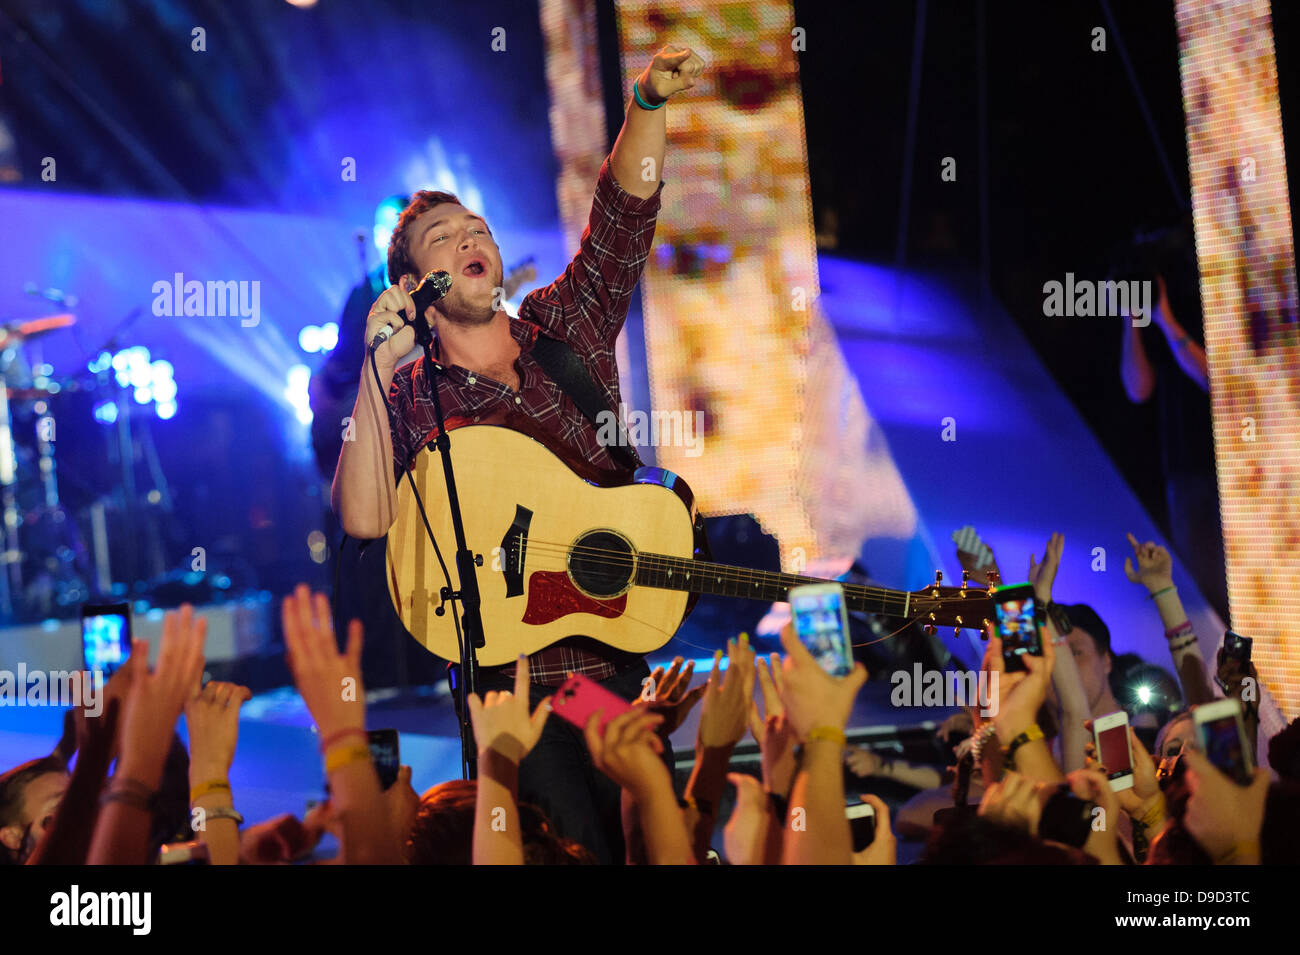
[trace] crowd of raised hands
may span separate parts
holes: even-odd
[[[514,691],[470,696],[469,708],[477,749],[477,780],[448,782],[419,797],[411,787],[409,768],[403,767],[395,784],[382,789],[367,741],[361,626],[354,620],[340,650],[327,598],[300,586],[282,602],[283,631],[292,678],[316,726],[330,799],[302,819],[288,814],[245,827],[229,782],[246,688],[221,681],[203,684],[205,623],[187,606],[166,615],[155,665],[148,667],[148,644],[136,640],[130,658],[105,685],[101,715],[72,712],[68,727],[78,756],[61,799],[45,819],[20,833],[0,830],[11,859],[32,864],[146,864],[180,844],[216,864],[282,864],[306,858],[326,831],[337,839],[342,864],[584,862],[590,854],[559,837],[535,808],[518,803],[519,764],[537,744],[552,713],[550,696],[530,709],[528,660],[520,658]],[[730,864],[896,864],[898,850],[887,803],[872,794],[860,797],[875,813],[874,838],[856,852],[846,811],[845,763],[864,776],[876,765],[846,747],[845,729],[867,674],[861,663],[845,678],[828,675],[787,626],[780,637],[784,655],[758,656],[744,634],[717,652],[708,681],[692,688],[693,667],[679,660],[652,673],[649,692],[613,720],[594,712],[582,731],[593,765],[619,786],[628,864],[705,864],[723,855]],[[998,674],[990,719],[965,719],[973,746],[968,757],[983,782],[983,799],[933,829],[922,862],[967,862],[1267,861],[1266,837],[1294,852],[1296,784],[1259,769],[1248,787],[1228,778],[1191,746],[1183,746],[1178,788],[1165,786],[1164,752],[1153,758],[1133,733],[1133,788],[1115,793],[1089,742],[1073,766],[1062,733],[1056,754],[1039,725],[1052,705],[1084,740],[1092,737],[1089,719],[1069,708],[1057,661],[1069,657],[1049,618],[1041,657],[1027,657],[1025,672],[1006,673],[998,637],[990,630],[984,669]],[[664,756],[664,741],[700,706],[692,774],[679,790]],[[1091,825],[1086,840],[1066,846],[1055,841],[1060,795],[1068,793],[1089,809]],[[748,732],[758,744],[760,775],[732,770],[732,753]],[[1049,593],[1061,544],[1054,538],[1031,577]],[[1136,546],[1140,562],[1135,581],[1160,558]],[[188,758],[176,758],[182,714],[188,736]],[[733,805],[716,845],[720,806]]]

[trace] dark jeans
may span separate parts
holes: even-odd
[[[520,765],[519,799],[543,810],[561,836],[579,842],[592,852],[600,864],[622,864],[626,858],[620,812],[620,787],[593,766],[582,731],[553,714],[547,721],[541,739]],[[649,675],[648,665],[643,662],[601,682],[601,686],[630,701],[641,695],[643,679]],[[484,674],[480,682],[480,695],[493,690],[513,690],[513,682],[495,674]],[[533,684],[530,688],[530,706],[535,707],[556,688]],[[671,771],[673,760],[671,744],[665,741],[664,758]]]

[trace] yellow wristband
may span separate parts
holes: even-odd
[[[1034,722],[1007,745],[1003,749],[1004,767],[1014,768],[1014,758],[1017,751],[1022,745],[1045,738],[1042,729]]]
[[[847,741],[845,733],[840,729],[828,726],[814,727],[809,733],[806,742],[821,741],[833,742],[842,747],[846,745]]]
[[[192,788],[190,794],[190,802],[193,803],[202,797],[217,791],[222,791],[229,793],[231,790],[230,784],[224,780],[213,780],[201,784]]]
[[[327,752],[325,762],[325,770],[328,775],[336,770],[352,763],[369,760],[371,756],[368,746],[353,744],[351,745],[333,747]]]
[[[1141,826],[1146,829],[1150,829],[1160,822],[1164,818],[1166,811],[1166,804],[1163,792],[1159,792],[1154,803],[1138,821]]]

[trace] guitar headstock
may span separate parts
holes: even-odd
[[[994,618],[992,594],[1001,581],[994,569],[985,572],[985,586],[972,585],[969,570],[963,570],[961,586],[942,586],[943,572],[936,569],[935,584],[912,593],[909,614],[924,624],[927,634],[934,634],[939,626],[951,626],[955,628],[954,637],[964,628],[975,629],[983,634],[985,626]]]

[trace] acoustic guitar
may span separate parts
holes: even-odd
[[[486,646],[478,654],[481,666],[504,665],[570,636],[585,636],[627,652],[646,653],[666,644],[702,593],[768,602],[785,600],[791,586],[822,581],[798,575],[747,569],[712,562],[690,488],[678,475],[657,467],[641,467],[633,473],[599,471],[560,452],[552,440],[519,415],[506,426],[473,424],[450,430],[452,456],[469,547],[475,552]],[[438,657],[458,661],[460,654],[449,607],[445,607],[445,581],[408,482],[399,483],[397,515],[387,539],[388,588],[398,616],[414,638]],[[912,592],[845,584],[848,609],[947,626],[979,628],[993,614],[988,590],[938,585]],[[436,450],[419,453],[411,474],[453,580],[456,584],[455,548],[443,470]]]

